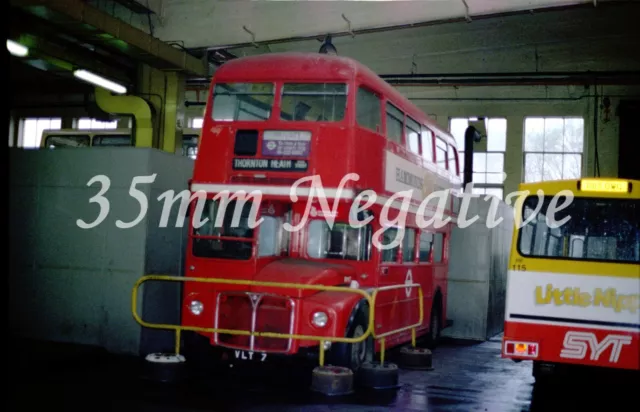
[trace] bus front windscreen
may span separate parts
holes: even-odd
[[[219,200],[207,199],[200,215],[197,207],[194,209],[194,225],[192,233],[193,239],[192,254],[197,257],[246,260],[250,259],[252,255],[254,230],[250,226],[250,216],[253,202],[239,203],[234,200],[222,205]],[[220,223],[217,218],[219,213],[222,214]],[[243,208],[237,211],[237,215],[234,220],[234,215],[239,207]]]
[[[518,250],[521,255],[529,257],[549,258],[573,260],[600,261],[637,264],[640,260],[640,223],[639,219],[640,201],[636,199],[586,198],[576,197],[566,206],[565,200],[561,197],[552,203],[552,197],[544,197],[541,202],[536,196],[525,199],[523,207],[522,222],[527,222],[520,230],[518,236]]]

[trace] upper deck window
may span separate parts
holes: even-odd
[[[335,122],[343,120],[345,114],[347,94],[347,88],[346,84],[323,83],[291,83],[283,85],[280,119],[294,121],[324,121]]]
[[[422,141],[421,139],[422,147],[422,157],[432,162],[433,162],[433,132],[430,130],[423,127],[421,134]]]
[[[267,120],[270,116],[274,99],[274,85],[270,83],[223,83],[225,84],[215,84],[213,102],[213,119],[217,121],[260,121]]]
[[[453,146],[452,145],[448,145],[448,159],[449,169],[457,175],[459,174],[458,169],[458,157],[457,152]]]
[[[402,145],[402,140],[404,117],[404,113],[392,104],[387,103],[386,110],[386,134],[388,139]]]
[[[408,145],[411,152],[420,155],[419,138],[420,132],[420,125],[415,121],[409,117],[407,117],[406,128],[406,133]]]
[[[445,141],[439,138],[436,138],[436,159],[437,165],[441,168],[445,170],[447,169],[447,145]]]
[[[381,131],[381,102],[379,97],[374,93],[365,88],[361,87],[357,91],[356,112],[356,120],[358,124],[371,130],[379,132]]]

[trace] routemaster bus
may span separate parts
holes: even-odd
[[[533,360],[533,376],[543,381],[553,376],[569,374],[577,369],[587,371],[640,370],[640,181],[619,179],[581,179],[573,180],[522,184],[520,190],[530,192],[517,212],[521,223],[514,236],[508,274],[505,328],[503,342],[503,356],[517,360]],[[535,194],[542,189],[543,197]]]
[[[442,219],[452,218],[451,222],[419,229],[415,219],[418,207],[427,195],[436,191],[459,190],[461,183],[455,139],[375,73],[352,59],[324,54],[276,53],[234,59],[222,65],[213,76],[190,191],[207,193],[200,217],[208,222],[199,227],[191,218],[184,276],[309,285],[344,286],[370,291],[381,286],[419,284],[423,291],[424,317],[416,333],[433,347],[446,321],[448,249],[451,226],[455,220],[455,196],[445,198]],[[366,301],[358,294],[191,282],[184,282],[182,326],[313,336],[360,337],[367,331],[370,319]],[[308,355],[318,351],[318,341],[197,332],[185,339],[193,348],[194,340],[233,363],[267,362],[272,358]],[[402,287],[378,296],[373,329],[378,335],[419,321],[418,288]],[[369,338],[357,344],[324,342],[328,363],[356,369],[379,350],[379,342]],[[398,192],[411,190],[406,221],[382,228],[380,216],[386,202],[395,200],[387,212],[391,219],[400,214],[401,199],[391,199]],[[377,194],[374,202],[357,213],[361,221],[370,216],[374,218],[358,229],[348,223],[355,197],[367,189]],[[245,203],[231,199],[224,209],[217,195],[224,193],[261,193],[256,227],[250,226],[254,198],[248,197]],[[330,211],[324,210],[306,178],[319,176]],[[412,341],[410,330],[388,336],[386,348]],[[377,248],[372,244],[377,231],[381,244],[390,245],[399,230],[403,233],[402,242],[393,248]],[[433,216],[434,210],[428,206],[424,216]],[[344,179],[348,174],[357,174],[357,179]],[[239,218],[237,226],[232,224],[235,212]],[[287,223],[301,230],[286,230]],[[190,213],[197,211],[195,199]],[[221,216],[221,225],[213,224]]]

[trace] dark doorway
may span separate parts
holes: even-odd
[[[619,108],[620,127],[619,144],[619,153],[618,178],[640,180],[640,166],[638,163],[638,147],[637,142],[640,137],[639,121],[640,117],[640,101],[621,101]]]

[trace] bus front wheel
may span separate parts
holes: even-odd
[[[330,350],[328,358],[331,365],[347,367],[355,372],[365,363],[373,361],[373,350],[374,346],[372,337],[370,336],[360,342],[356,343],[338,343],[333,345]],[[346,336],[349,338],[357,338],[363,336],[366,332],[368,328],[368,312],[365,307],[361,307],[357,311],[351,324],[348,328]]]

